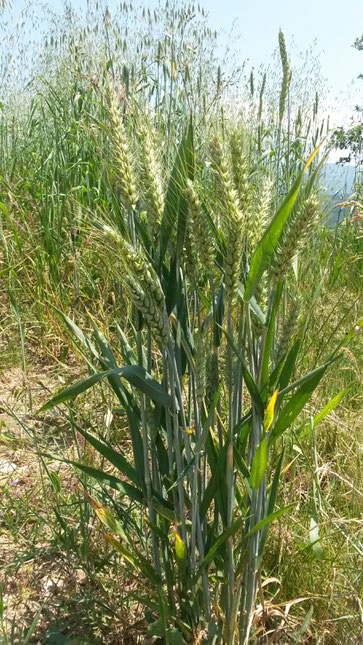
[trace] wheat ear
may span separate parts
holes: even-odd
[[[112,89],[108,86],[106,95],[109,112],[109,117],[111,125],[111,138],[115,165],[118,173],[118,179],[125,205],[127,209],[135,209],[138,198],[135,183],[133,177],[133,171],[125,127],[123,122],[120,118],[116,99]]]

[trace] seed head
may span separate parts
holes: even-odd
[[[151,264],[139,253],[135,251],[132,247],[116,230],[109,226],[102,223],[97,226],[101,232],[103,245],[107,244],[111,252],[106,256],[111,258],[110,269],[123,284],[136,308],[141,312],[159,344],[166,345],[169,335],[169,323],[166,315],[164,295],[158,277]]]
[[[246,225],[248,225],[250,216],[251,204],[251,190],[249,180],[249,172],[247,160],[243,152],[240,133],[236,130],[232,132],[230,139],[231,164],[233,180],[233,184],[238,196],[239,206],[244,218]]]
[[[139,128],[137,133],[140,145],[140,172],[141,184],[143,188],[143,197],[145,202],[148,219],[152,233],[155,237],[158,232],[162,217],[164,208],[164,195],[161,178],[161,171],[156,152],[153,139],[149,129],[143,123]]]
[[[309,237],[310,234],[316,224],[319,211],[319,200],[314,194],[305,200],[297,209],[295,214],[291,214],[285,226],[285,230],[282,235],[273,263],[272,270],[272,279],[276,284],[287,274],[291,267],[294,258],[303,247]]]
[[[109,226],[104,224],[99,225],[107,240],[112,244],[119,254],[119,257],[124,266],[126,272],[132,275],[137,282],[139,282],[142,287],[146,292],[150,292],[153,296],[159,307],[162,309],[164,305],[164,294],[161,287],[159,279],[153,267],[140,253],[136,252],[133,248],[118,231]]]
[[[218,137],[214,137],[212,142],[211,153],[213,163],[217,173],[218,185],[220,196],[222,221],[226,240],[227,252],[225,262],[225,286],[227,302],[232,303],[237,293],[238,283],[241,261],[243,241],[243,218],[240,208],[238,197],[231,181],[221,142]]]
[[[283,76],[281,90],[280,94],[279,111],[279,122],[281,123],[284,115],[288,91],[291,81],[291,76],[290,63],[288,58],[287,53],[284,35],[281,29],[279,31],[279,44],[280,54],[283,71]]]
[[[188,204],[188,211],[190,222],[188,222],[188,230],[189,230],[194,254],[198,259],[203,273],[210,275],[213,270],[213,261],[214,253],[212,240],[209,231],[208,225],[205,219],[193,182],[188,179],[186,193]]]
[[[123,121],[120,118],[117,104],[114,93],[111,88],[108,88],[106,97],[109,109],[109,116],[112,128],[111,136],[114,159],[118,174],[119,185],[121,190],[126,208],[131,209],[135,209],[138,198],[137,196],[132,167],[126,132]]]

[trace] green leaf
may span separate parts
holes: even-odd
[[[237,447],[237,446],[234,445],[234,450],[233,452],[234,460],[239,470],[243,476],[245,478],[249,480],[250,476],[250,473],[247,465],[245,461],[241,455]]]
[[[314,428],[319,423],[336,407],[347,392],[348,392],[349,388],[345,388],[335,396],[321,411],[313,420]]]
[[[48,472],[48,476],[51,483],[52,487],[55,492],[59,493],[61,489],[61,483],[59,475],[54,471],[53,470],[49,470]]]
[[[194,455],[190,461],[185,467],[176,480],[172,485],[167,491],[167,493],[168,493],[182,481],[183,481],[188,474],[191,469],[194,465],[197,457],[197,455]]]
[[[272,513],[263,519],[257,524],[244,536],[244,540],[245,540],[257,531],[273,521],[295,507],[297,502],[288,505]]]
[[[180,522],[180,517],[173,511],[175,510],[170,509],[165,506],[160,504],[154,503],[154,509],[158,514],[169,522],[175,524],[181,523]]]
[[[263,480],[264,475],[267,467],[267,447],[266,436],[264,435],[261,440],[257,448],[253,459],[250,478],[250,483],[251,487],[255,490],[259,488]]]
[[[273,342],[275,331],[275,327],[277,318],[277,314],[283,289],[283,284],[282,282],[277,286],[271,313],[269,317],[267,334],[263,352],[263,358],[261,374],[262,393],[262,397],[265,401],[268,377],[268,373]]]
[[[271,433],[270,440],[279,436],[293,423],[295,419],[302,410],[316,388],[317,387],[327,368],[326,364],[306,376],[303,383],[291,398],[282,410]]]
[[[223,324],[224,313],[225,307],[225,291],[224,286],[222,281],[217,289],[215,297],[214,313],[215,317],[214,332],[214,343],[215,347],[219,347],[221,345],[222,335],[221,328]]]
[[[115,357],[107,340],[103,334],[98,328],[92,318],[92,324],[94,332],[94,336],[97,343],[101,351],[102,357],[104,358],[105,366],[109,369],[114,369],[118,367]]]
[[[253,295],[249,302],[249,306],[252,310],[262,325],[265,326],[266,324],[266,316],[258,304],[256,299]],[[242,301],[244,301],[244,295],[245,289],[244,285],[240,281],[238,290],[238,294]]]
[[[184,162],[183,173],[180,177],[179,181],[180,181],[179,187],[181,190],[179,201],[179,208],[177,228],[176,251],[176,257],[179,264],[183,253],[188,214],[188,206],[185,191],[187,179],[192,180],[194,179],[194,141],[192,116],[190,118],[188,128],[185,140],[184,153]]]
[[[41,407],[38,413],[42,412],[76,397],[104,379],[117,375],[122,377],[150,398],[160,403],[169,408],[172,408],[172,400],[170,396],[162,386],[143,368],[139,366],[133,365],[97,373],[83,379],[66,388],[53,397],[53,398]]]
[[[298,354],[301,346],[302,339],[300,336],[294,343],[292,347],[287,356],[280,375],[279,382],[280,390],[284,390],[288,385],[289,381],[294,370]]]
[[[273,257],[281,234],[284,226],[298,195],[305,172],[312,162],[323,142],[322,141],[312,154],[306,163],[300,175],[296,180],[283,203],[268,227],[256,249],[251,261],[250,269],[248,274],[244,296],[244,301],[249,301],[254,294],[257,286],[263,273],[268,267]]]
[[[43,405],[37,412],[38,414],[64,402],[74,398],[83,392],[94,386],[96,384],[103,380],[106,376],[108,372],[101,372],[92,375],[80,380],[73,384],[69,387],[64,389]]]
[[[122,355],[124,359],[128,364],[133,365],[138,365],[138,360],[136,355],[132,349],[128,341],[126,336],[118,323],[116,321],[116,327],[120,338],[120,342]]]
[[[195,374],[195,366],[192,353],[192,348],[190,343],[185,334],[183,329],[180,324],[178,324],[176,317],[171,313],[170,320],[173,327],[177,333],[180,337],[180,344],[184,351],[187,358],[188,364],[192,373]]]
[[[185,645],[185,642],[183,638],[182,634],[178,629],[174,628],[170,628],[164,629],[163,620],[159,619],[150,624],[147,631],[148,636],[156,636],[162,638],[164,642],[168,645]]]
[[[38,611],[33,620],[25,636],[23,641],[23,645],[28,645],[35,629],[37,625],[38,621],[43,610],[42,606]]]
[[[90,466],[85,465],[78,462],[57,456],[53,454],[40,452],[40,456],[72,465],[78,469],[104,484],[122,493],[137,502],[144,503],[144,496],[141,490],[103,471]]]
[[[166,631],[166,643],[169,645],[185,645],[185,641],[183,637],[181,632],[176,628],[168,628]]]
[[[144,477],[144,467],[143,448],[141,436],[139,431],[140,419],[140,410],[135,399],[123,384],[119,375],[112,372],[107,378],[112,388],[119,400],[126,413],[128,418],[133,449],[136,469],[143,490],[145,490]],[[119,369],[115,357],[107,340],[93,322],[95,337],[102,355],[98,355],[98,359],[103,370],[112,370]],[[132,359],[131,365],[135,363]]]
[[[43,466],[46,472],[50,482],[51,486],[54,491],[54,492],[59,493],[61,489],[61,482],[58,473],[54,472],[54,471],[49,469],[47,465],[43,459],[41,459],[42,463]]]
[[[219,454],[217,462],[215,467],[212,471],[212,473],[207,485],[200,508],[200,519],[204,518],[211,503],[215,496],[220,484],[221,478],[224,476],[226,468],[226,459],[228,447],[226,442]]]
[[[119,375],[112,372],[107,378],[113,390],[121,403],[124,407],[131,425],[130,417],[132,413],[139,418],[139,409],[135,410],[135,406],[132,397],[123,384]],[[108,342],[100,330],[99,330],[93,322],[95,338],[101,351],[101,355],[99,357],[100,364],[103,370],[114,370],[118,369],[117,361]]]
[[[217,538],[212,546],[206,555],[202,563],[201,563],[199,571],[201,571],[213,558],[215,554],[223,543],[224,543],[238,531],[242,528],[246,519],[244,516],[241,516],[232,526],[228,528]]]
[[[14,239],[18,248],[20,255],[23,255],[23,252],[21,243],[18,234],[17,229],[11,216],[10,215],[6,206],[3,202],[0,202],[0,208],[3,212],[8,221],[10,227],[13,233]]]
[[[86,348],[90,350],[90,351],[96,359],[100,358],[99,354],[96,349],[94,345],[87,337],[77,325],[65,314],[61,310],[57,308],[53,305],[52,307],[56,312],[62,319],[68,328],[72,333]]]
[[[160,228],[159,241],[158,266],[162,265],[171,234],[174,227],[178,226],[178,237],[177,241],[179,253],[184,240],[187,211],[185,192],[186,182],[188,177],[192,179],[193,155],[193,127],[191,119],[190,121],[187,130],[179,146],[167,189],[166,194],[164,211]]]
[[[313,605],[312,605],[307,613],[301,626],[293,635],[299,637],[303,635],[306,631],[312,619],[314,609]]]
[[[125,458],[121,453],[117,452],[111,447],[102,441],[101,441],[80,427],[76,429],[96,450],[119,470],[119,471],[138,487],[140,484],[139,478],[135,469],[130,462],[130,460]]]
[[[125,409],[129,421],[133,444],[135,459],[137,465],[140,473],[144,473],[143,458],[139,460],[140,447],[142,453],[142,444],[140,436],[137,429],[139,421],[139,411],[135,409],[131,395],[123,385],[118,375],[113,375],[108,377],[109,382],[116,395]],[[70,331],[92,354],[99,362],[103,370],[118,368],[117,364],[110,348],[105,338],[98,336],[100,346],[103,351],[103,356],[98,353],[95,346],[75,323],[59,309],[52,307],[62,319]],[[86,355],[83,355],[91,371],[97,372],[95,368]]]
[[[319,374],[323,370],[325,371],[327,367],[337,360],[338,356],[329,360],[321,366],[318,367],[304,375],[289,385],[287,385],[284,389],[280,389],[277,399],[278,402],[281,402],[286,394],[300,386],[311,379],[315,375]]]
[[[222,387],[222,382],[220,384],[213,401],[210,408],[207,419],[203,422],[203,429],[201,434],[195,445],[194,449],[194,453],[200,453],[203,449],[206,441],[209,434],[210,429],[213,415],[218,403]]]
[[[164,271],[165,278],[164,276],[163,286],[166,293],[166,307],[168,316],[174,309],[176,304],[180,297],[183,288],[182,281],[181,270],[178,263],[175,257],[171,264],[170,271],[168,275]],[[177,327],[177,320],[176,325]]]
[[[151,623],[148,628],[147,632],[148,636],[156,636],[162,638],[164,638],[165,634],[165,630],[163,622],[159,617],[159,619]]]
[[[223,461],[222,455],[223,455],[224,446],[220,451],[219,442],[211,427],[205,444],[208,462],[212,475],[219,466],[219,460]],[[224,476],[222,476],[219,481],[219,485],[216,490],[213,496],[214,498],[216,508],[216,512],[220,514],[223,526],[225,529],[227,526],[227,504],[228,494],[226,481]],[[228,449],[226,447],[226,455]],[[227,445],[226,441],[224,445]],[[225,474],[225,467],[224,472]]]

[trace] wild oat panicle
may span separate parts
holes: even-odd
[[[291,76],[290,63],[288,58],[287,53],[284,35],[281,29],[279,31],[279,47],[281,60],[283,71],[282,85],[281,87],[279,107],[279,122],[281,123],[285,112],[286,102],[289,88],[291,80]]]
[[[260,90],[259,99],[258,118],[258,119],[259,124],[262,118],[263,106],[263,99],[266,83],[266,71],[263,76],[263,77]]]

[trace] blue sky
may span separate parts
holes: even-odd
[[[257,68],[262,63],[268,63],[277,45],[277,36],[280,26],[284,32],[293,67],[301,62],[301,53],[311,48],[312,54],[320,64],[322,76],[326,79],[327,96],[326,100],[337,112],[347,108],[351,112],[353,104],[363,103],[363,80],[357,80],[359,73],[363,73],[363,52],[352,48],[355,38],[363,34],[363,0],[303,0],[248,0],[201,0],[200,4],[209,12],[210,25],[214,28],[223,32],[222,43],[228,43],[231,25],[239,52],[240,62],[248,58],[248,66]],[[17,13],[27,4],[27,0],[12,0],[12,12]],[[62,0],[48,0],[47,4],[55,11],[62,11]],[[74,0],[70,3],[76,8],[86,6],[86,0]],[[149,5],[157,6],[157,0],[150,0]],[[115,0],[110,0],[110,6],[115,4]],[[132,3],[137,6],[137,0]]]
[[[359,52],[351,46],[355,38],[363,34],[363,0],[307,0],[303,2],[296,0],[218,0],[208,0],[203,4],[208,8],[213,26],[228,29],[234,18],[238,20],[234,30],[238,34],[241,54],[256,65],[267,61],[276,46],[278,29],[282,27],[293,62],[297,52],[305,50],[316,41],[314,52],[319,55],[322,73],[335,95],[340,93],[359,73],[363,73],[363,52]],[[361,81],[361,89],[357,83],[361,97],[363,94],[363,81]],[[292,39],[295,45],[292,49]]]

